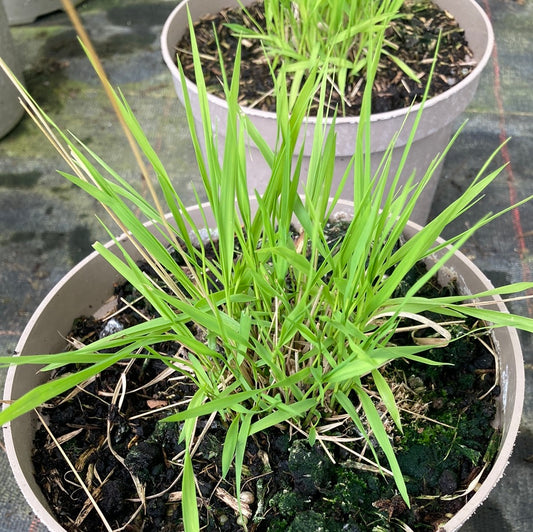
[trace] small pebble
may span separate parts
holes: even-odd
[[[240,497],[241,502],[248,504],[251,504],[255,501],[255,497],[253,493],[249,491],[245,491],[241,492]]]
[[[244,526],[248,523],[248,519],[244,516],[238,516],[236,520],[236,524],[240,526]]]
[[[119,332],[124,329],[123,325],[115,319],[109,319],[106,323],[102,330],[101,330],[99,334],[99,338],[101,339],[117,332]]]
[[[198,232],[198,236],[202,243],[207,244],[211,240],[218,240],[218,229],[202,228]],[[198,244],[197,235],[192,232],[190,235],[192,239],[193,243]]]

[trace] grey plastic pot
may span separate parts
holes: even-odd
[[[98,311],[112,295],[114,283],[119,279],[112,267],[99,255],[95,252],[75,266],[49,293],[32,316],[16,348],[16,352],[21,356],[34,354],[61,352],[65,346],[64,336],[68,333],[75,318],[81,315],[89,315]],[[499,364],[501,390],[497,420],[502,432],[501,444],[493,466],[485,480],[467,504],[442,527],[441,532],[450,532],[458,529],[474,512],[485,499],[502,476],[510,457],[519,427],[524,397],[525,380],[522,353],[516,329],[502,328],[494,331],[494,338],[500,359]],[[4,438],[7,455],[17,482],[24,496],[39,519],[53,532],[64,531],[50,512],[44,497],[33,476],[32,455],[32,442],[37,423],[35,415],[27,414],[18,418],[4,427]],[[34,366],[9,367],[5,385],[4,400],[7,404],[45,381],[47,375],[38,373]],[[465,293],[474,293],[492,289],[491,283],[477,267],[461,253],[456,253],[447,266],[454,270]],[[353,204],[341,199],[335,212],[353,213]],[[187,209],[196,224],[203,223],[198,206]],[[494,297],[494,308],[506,313],[506,307],[499,297]],[[412,236],[421,226],[410,222],[406,232],[407,237]],[[122,236],[121,241],[135,259],[139,258]],[[207,223],[213,225],[207,205]],[[112,242],[106,245],[116,252],[116,245]],[[256,208],[256,200],[252,198],[252,209]]]
[[[40,16],[62,9],[62,5],[61,0],[3,0],[4,5],[8,19],[10,25],[17,25],[28,24],[35,21]],[[84,0],[72,0],[72,4],[75,5],[79,4]]]
[[[4,136],[18,123],[22,116],[24,111],[18,100],[18,92],[13,85],[4,72],[0,70],[0,139]],[[0,53],[2,58],[15,74],[18,79],[22,79],[22,72],[16,52],[5,12],[0,3]]]
[[[477,65],[467,77],[444,93],[429,100],[426,104],[424,113],[402,175],[408,177],[414,171],[419,178],[423,176],[431,161],[444,150],[450,139],[455,120],[466,108],[476,92],[480,76],[490,57],[493,45],[493,31],[488,17],[474,0],[436,0],[437,4],[451,13],[463,28]],[[238,6],[238,0],[184,0],[172,11],[165,24],[160,38],[163,58],[172,75],[178,97],[183,104],[183,91],[178,69],[175,62],[175,49],[182,36],[188,31],[187,10],[188,5],[194,21],[209,13],[214,14],[224,8]],[[413,107],[403,130],[402,125],[409,112],[407,108],[373,115],[371,136],[372,170],[376,170],[387,147],[396,133],[402,129],[392,157],[392,173],[398,167],[418,106]],[[337,140],[337,159],[335,167],[336,183],[340,181],[354,151],[358,117],[337,118],[336,126]],[[249,180],[250,194],[254,190],[263,191],[270,173],[268,166],[257,149],[251,144],[248,149],[248,160],[253,172]],[[251,108],[243,109],[272,148],[276,138],[275,114]],[[412,217],[413,221],[423,224],[427,219],[441,170],[440,166],[434,174],[434,178],[421,196]],[[219,144],[223,146],[226,122],[227,106],[223,99],[210,94],[209,99],[211,115],[218,134]],[[187,87],[196,117],[197,131],[202,131],[196,85],[187,79]],[[353,199],[353,186],[348,183],[343,192],[343,198]],[[315,121],[311,117],[308,121],[307,137],[312,139]],[[309,150],[304,152],[303,175],[308,167]],[[243,0],[245,6],[254,0]],[[312,143],[305,142],[310,147]]]

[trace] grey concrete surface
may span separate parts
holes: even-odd
[[[0,143],[0,353],[11,353],[27,320],[47,291],[80,259],[90,252],[94,240],[107,239],[94,214],[103,215],[96,205],[57,174],[56,169],[64,169],[59,158],[37,132],[27,117]],[[513,137],[506,150],[497,156],[493,166],[509,163],[481,203],[454,224],[453,230],[460,230],[488,211],[496,211],[533,192],[533,101],[531,91],[533,83],[533,0],[478,0],[494,22],[496,48],[477,95],[462,119],[469,119],[464,132],[447,157],[431,215],[438,213],[463,189],[504,137]],[[163,22],[178,0],[86,0],[79,10],[114,85],[120,86],[187,202],[193,200],[193,184],[198,178],[182,108],[176,99],[169,75],[161,60],[158,39]],[[27,87],[60,126],[70,129],[131,182],[140,185],[140,179],[108,105],[63,13],[54,13],[30,25],[11,28],[24,69]],[[526,398],[520,436],[505,476],[479,511],[462,529],[466,532],[528,532],[533,529],[533,348],[531,335],[522,335],[526,372]],[[496,284],[532,279],[533,204],[498,219],[465,245],[464,250]],[[0,532],[39,531],[44,529],[27,506],[14,481],[4,453],[0,449]],[[533,316],[533,303],[513,303],[513,311]],[[0,389],[3,384],[4,371],[0,375]]]

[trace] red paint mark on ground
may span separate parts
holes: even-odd
[[[508,137],[507,133],[501,83],[501,76],[497,44],[495,41],[492,53],[492,58],[494,77],[494,94],[498,111],[500,132],[499,134],[500,142],[504,143]],[[522,265],[522,277],[523,281],[531,281],[531,271],[526,260],[528,254],[528,250],[520,216],[520,210],[518,208],[511,210],[514,231],[517,242],[517,249]],[[515,178],[507,144],[504,144],[501,150],[502,157],[506,165],[506,169],[510,205],[515,204],[518,200]],[[492,21],[492,14],[488,0],[483,0],[483,5],[488,16]],[[533,316],[533,301],[528,300],[528,309],[530,316]]]
[[[33,520],[29,527],[28,532],[36,532],[38,529],[40,522],[40,521],[35,515],[33,519]]]

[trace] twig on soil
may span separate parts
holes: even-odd
[[[495,364],[495,369],[493,377],[494,377],[494,383],[486,393],[479,397],[479,400],[483,400],[485,398],[499,385],[500,373],[500,362],[499,358],[496,353],[494,347],[490,345],[478,335],[477,339],[487,350],[493,356]]]
[[[252,518],[252,513],[249,504],[238,500],[228,492],[221,487],[217,487],[215,491],[215,495],[223,502],[237,513],[242,513],[242,515],[248,519]]]
[[[92,494],[85,484],[77,471],[60,444],[50,429],[43,417],[36,408],[35,412],[43,426],[53,440],[68,466],[78,481],[80,486],[84,491],[93,507],[100,517],[104,526],[108,532],[112,532],[112,529]]]
[[[316,439],[319,443],[333,464],[337,463],[336,462],[333,456],[327,447],[324,443],[324,437],[317,435]],[[288,419],[287,423],[298,432],[305,436],[307,438],[309,438],[309,434],[294,424],[289,420]]]
[[[145,485],[141,483],[139,479],[134,472],[130,470],[126,464],[125,459],[118,454],[113,448],[112,443],[111,433],[113,426],[112,420],[108,417],[107,422],[107,444],[108,448],[112,454],[117,460],[128,472],[134,484],[137,493],[140,499],[142,508],[146,508],[146,500]],[[126,393],[127,383],[126,374],[132,366],[135,361],[133,358],[128,364],[121,374],[121,377],[115,388],[111,404],[111,406],[115,406],[119,400],[118,410],[120,411],[123,399]]]
[[[247,107],[253,108],[260,104],[263,101],[274,93],[274,88],[271,89],[263,93],[260,97],[253,101],[247,104]]]
[[[121,296],[120,300],[125,306],[120,309],[120,312],[124,311],[127,308],[142,318],[146,322],[150,321],[151,318],[142,313],[139,309],[137,309],[134,305],[137,301],[145,298],[139,298],[135,301],[130,303],[123,298]]]
[[[58,406],[69,401],[81,392],[87,392],[86,387],[95,381],[96,377],[93,376],[85,381],[81,384],[76,386],[74,389],[69,392],[70,393],[55,406]],[[96,397],[102,401],[107,404],[102,398],[101,400],[98,396],[94,396],[94,394],[89,394]]]
[[[74,526],[77,528],[82,524],[92,510],[93,508],[92,502],[88,499],[87,499],[79,513],[74,522]],[[101,497],[102,488],[104,485],[111,477],[114,473],[115,470],[113,469],[100,484],[100,485],[95,488],[93,492],[93,496],[95,500],[99,500]]]
[[[266,488],[264,480],[264,476],[270,475],[272,471],[268,455],[265,451],[259,449],[258,454],[263,464],[263,474],[258,477],[256,483],[256,494],[257,500],[256,511],[253,517],[253,521],[256,523],[261,521],[264,517],[264,512],[266,492]]]
[[[59,444],[63,444],[74,438],[84,430],[83,428],[79,428],[66,434],[58,438],[57,437],[57,441]],[[46,446],[45,446],[47,450],[49,450],[56,446],[56,440],[55,440]]]
[[[177,407],[185,405],[190,403],[190,399],[186,399],[175,403],[174,403],[158,408],[149,410],[128,418],[131,421],[152,415],[166,410],[173,409]]]

